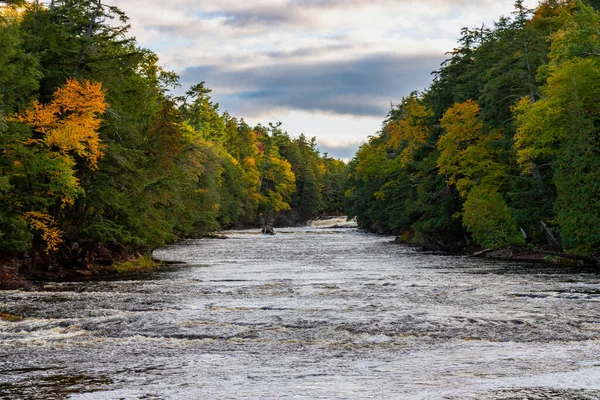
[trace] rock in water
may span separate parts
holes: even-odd
[[[261,231],[262,234],[275,235],[275,234],[274,230],[272,226],[263,226],[262,230]]]

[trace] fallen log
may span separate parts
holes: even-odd
[[[499,260],[537,262],[549,264],[555,264],[574,265],[596,267],[600,265],[599,260],[593,257],[574,255],[551,251],[539,250],[527,250],[508,247],[497,249],[485,249],[474,253],[469,256],[474,257],[484,257]]]

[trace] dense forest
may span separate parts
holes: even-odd
[[[600,13],[600,2],[545,0],[534,10],[527,9],[521,0],[516,0],[512,15],[500,18],[494,25],[462,30],[458,45],[434,74],[433,83],[425,91],[412,93],[391,109],[380,132],[361,147],[350,165],[351,173],[347,204],[350,214],[356,216],[361,227],[374,231],[397,234],[401,240],[444,249],[456,249],[475,246],[491,249],[509,246],[526,246],[581,255],[597,255],[600,248]]]
[[[58,266],[62,268],[87,268],[169,243],[183,237],[199,236],[222,228],[271,224],[279,217],[290,223],[298,223],[322,214],[341,214],[348,165],[319,153],[315,140],[304,137],[291,138],[278,123],[253,127],[219,109],[203,81],[177,97],[178,75],[162,68],[155,53],[138,46],[128,34],[128,18],[122,11],[99,0],[56,0],[45,6],[38,2],[0,1],[0,261],[17,260],[19,265]]]
[[[0,3],[0,260],[5,265],[90,269],[185,238],[204,235],[223,228],[299,223],[323,214],[348,214],[369,231],[398,235],[401,241],[450,250],[478,247],[490,249],[517,246],[597,256],[600,243],[600,22],[600,2],[592,0],[545,0],[533,11],[517,0],[511,16],[501,18],[491,27],[466,28],[427,89],[407,95],[389,111],[380,131],[361,147],[349,165],[319,153],[314,138],[290,137],[279,123],[253,126],[220,110],[203,81],[182,92],[176,74],[161,67],[155,53],[140,47],[128,34],[128,17],[119,9],[96,0],[55,0],[48,4],[15,0]]]

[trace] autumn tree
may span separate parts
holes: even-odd
[[[408,97],[403,99],[398,108],[399,118],[391,122],[385,127],[386,133],[390,137],[387,145],[397,149],[401,149],[400,157],[403,164],[409,163],[413,161],[416,153],[420,148],[426,144],[432,133],[432,126],[430,121],[433,116],[433,112],[424,105],[421,99],[419,99],[415,91]]]
[[[441,127],[445,130],[445,134],[439,139],[438,144],[440,155],[438,162],[439,172],[446,177],[447,183],[456,186],[463,198],[474,185],[484,185],[488,186],[503,185],[503,166],[497,162],[497,157],[494,153],[498,151],[494,146],[494,142],[502,138],[501,132],[486,130],[479,118],[481,109],[476,102],[469,100],[464,103],[457,104],[446,112],[441,120]]]
[[[259,135],[259,153],[258,162],[260,173],[259,199],[258,208],[261,221],[263,226],[273,225],[275,219],[280,212],[290,210],[291,208],[290,203],[292,195],[296,189],[295,183],[296,179],[289,162],[282,157],[279,151],[278,142],[283,135],[283,131],[280,129],[281,123],[275,124],[270,123],[268,130],[258,126]]]
[[[102,157],[103,147],[98,132],[101,122],[97,115],[104,113],[107,107],[101,83],[93,83],[85,80],[81,82],[70,78],[66,84],[55,93],[53,101],[47,105],[43,105],[35,101],[32,108],[16,116],[16,120],[32,127],[34,132],[39,135],[40,139],[33,138],[28,141],[33,144],[42,144],[51,149],[56,149],[62,156],[69,157],[77,156],[88,161],[91,169],[97,169],[98,160]]]
[[[455,185],[461,196],[465,197],[463,223],[478,243],[487,247],[500,247],[510,244],[519,244],[524,241],[517,229],[516,221],[509,211],[501,194],[506,181],[504,177],[505,166],[499,161],[502,149],[496,145],[503,136],[500,132],[486,130],[479,118],[480,108],[476,102],[470,100],[464,103],[457,104],[446,112],[441,120],[441,126],[446,132],[438,142],[440,153],[438,164],[440,174],[445,175],[448,185]]]
[[[14,142],[6,145],[4,152],[12,162],[12,168],[7,172],[10,177],[8,181],[18,197],[12,199],[13,204],[19,204],[19,209],[14,209],[30,226],[33,231],[39,231],[47,252],[56,251],[61,241],[61,233],[54,216],[62,213],[65,208],[73,206],[76,199],[85,193],[78,178],[78,161],[86,161],[90,169],[96,169],[98,161],[102,156],[103,146],[100,141],[98,131],[101,121],[98,117],[107,109],[101,84],[83,81],[70,80],[56,92],[52,101],[48,104],[43,105],[36,101],[30,109],[9,118],[10,122],[23,124],[31,128],[31,133],[25,142]]]

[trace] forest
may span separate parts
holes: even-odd
[[[48,5],[20,0],[0,1],[0,260],[5,281],[19,268],[72,270],[91,269],[140,254],[183,238],[203,236],[225,228],[298,224],[325,214],[356,217],[361,229],[398,236],[400,242],[453,251],[515,247],[546,250],[581,256],[597,256],[600,243],[600,31],[600,2],[592,0],[546,0],[529,10],[521,0],[515,1],[513,13],[488,26],[462,29],[457,47],[450,52],[426,90],[409,94],[391,108],[379,132],[369,138],[348,165],[318,151],[315,138],[291,137],[279,122],[253,126],[219,109],[205,81],[182,91],[177,74],[161,67],[156,53],[139,46],[129,34],[128,18],[120,9],[97,0],[54,0]]]
[[[149,251],[182,238],[202,236],[223,228],[273,225],[277,216],[286,224],[299,223],[323,214],[340,215],[343,208],[347,164],[319,153],[315,138],[291,137],[276,123],[253,126],[220,110],[203,81],[178,96],[178,75],[161,67],[156,53],[140,47],[128,33],[128,17],[119,9],[97,0],[56,0],[45,6],[38,2],[0,1],[0,263],[18,268],[84,270]],[[10,274],[11,270],[4,268],[0,273]]]
[[[350,165],[350,187],[346,194],[348,214],[357,217],[360,226],[371,231],[398,235],[400,241],[456,251],[470,247],[494,249],[512,246],[566,253],[581,256],[597,256],[600,248],[600,16],[600,2],[545,0],[532,10],[517,0],[511,15],[497,19],[494,25],[462,29],[457,48],[448,53],[446,60],[434,74],[433,82],[425,91],[411,93],[391,109],[379,132],[360,148]]]

